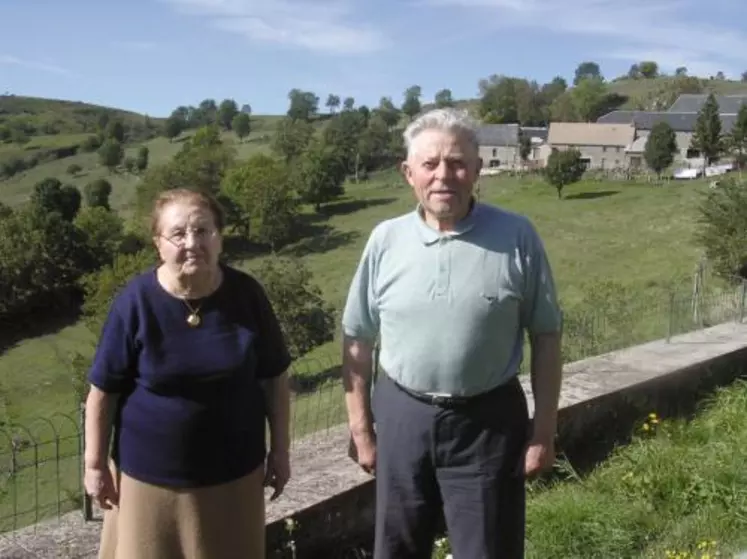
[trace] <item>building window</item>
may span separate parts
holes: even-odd
[[[497,150],[498,149],[494,148],[492,150],[492,156],[495,157],[497,156]]]
[[[616,152],[619,153],[621,151],[621,147],[619,146],[616,147]]]
[[[603,152],[606,152],[607,150],[607,146],[603,146],[602,149]]]
[[[604,169],[606,164],[606,159],[604,158],[602,158],[600,163],[601,165],[601,169]],[[603,151],[605,151],[604,149]]]

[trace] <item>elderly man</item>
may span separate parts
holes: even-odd
[[[423,115],[410,124],[404,134],[408,155],[401,168],[419,203],[413,212],[379,223],[371,233],[351,284],[342,322],[344,334],[343,367],[349,423],[356,459],[363,469],[376,476],[376,520],[374,554],[376,559],[429,559],[439,519],[443,515],[454,557],[458,559],[510,559],[524,557],[525,479],[552,467],[561,371],[560,344],[561,316],[551,271],[542,243],[531,222],[523,216],[477,202],[472,194],[481,167],[475,128],[466,115],[453,109],[438,109]],[[517,379],[526,331],[531,342],[531,380],[536,412],[530,424],[525,395]],[[369,399],[373,347],[380,340],[380,374]]]

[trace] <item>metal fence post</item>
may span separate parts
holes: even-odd
[[[669,302],[669,306],[668,321],[666,341],[668,343],[670,343],[674,328],[674,317],[675,295],[673,289],[670,293]]]
[[[82,510],[83,517],[86,522],[93,520],[93,507],[91,497],[87,494],[86,489],[84,484],[81,484],[82,494],[82,501],[83,505]],[[81,403],[79,408],[80,428],[80,456],[84,456],[85,442],[85,404]],[[82,480],[85,473],[85,467],[84,460],[80,459],[80,474]]]

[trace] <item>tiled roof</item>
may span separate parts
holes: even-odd
[[[549,129],[548,142],[552,145],[602,146],[621,146],[626,147],[632,144],[635,138],[635,127],[629,124],[584,123],[569,122],[552,122]]]
[[[532,139],[536,139],[546,141],[548,137],[548,128],[544,127],[521,127],[521,134],[525,135]]]
[[[651,130],[656,123],[664,121],[668,123],[675,132],[693,132],[697,118],[697,113],[654,112],[618,110],[619,111],[613,111],[599,118],[596,122],[607,124],[634,124],[638,130]],[[722,125],[722,132],[727,133],[730,131],[736,119],[736,115],[721,115]]]
[[[669,108],[669,112],[678,113],[696,113],[700,111],[707,98],[707,95],[699,94],[682,94],[677,99],[673,105]],[[716,100],[719,106],[719,110],[720,114],[735,114],[739,112],[741,105],[747,103],[747,94],[736,94],[732,95],[716,96]]]
[[[519,131],[519,124],[487,124],[480,127],[477,131],[479,146],[514,146],[518,145]]]

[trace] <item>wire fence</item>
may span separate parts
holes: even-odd
[[[92,516],[92,506],[82,487],[83,413],[81,409],[68,415],[59,414],[39,419],[28,425],[0,424],[0,533],[15,530],[77,509],[89,520]],[[669,340],[674,336],[722,323],[744,321],[746,317],[747,282],[742,281],[732,287],[716,292],[696,294],[674,293],[662,301],[641,300],[636,303],[620,301],[597,310],[571,310],[564,317],[563,353],[565,363],[655,340]],[[345,423],[346,417],[339,357],[324,357],[314,359],[304,358],[294,363],[290,370],[292,391],[291,430],[294,442],[310,436],[325,437],[331,429],[340,428]]]

